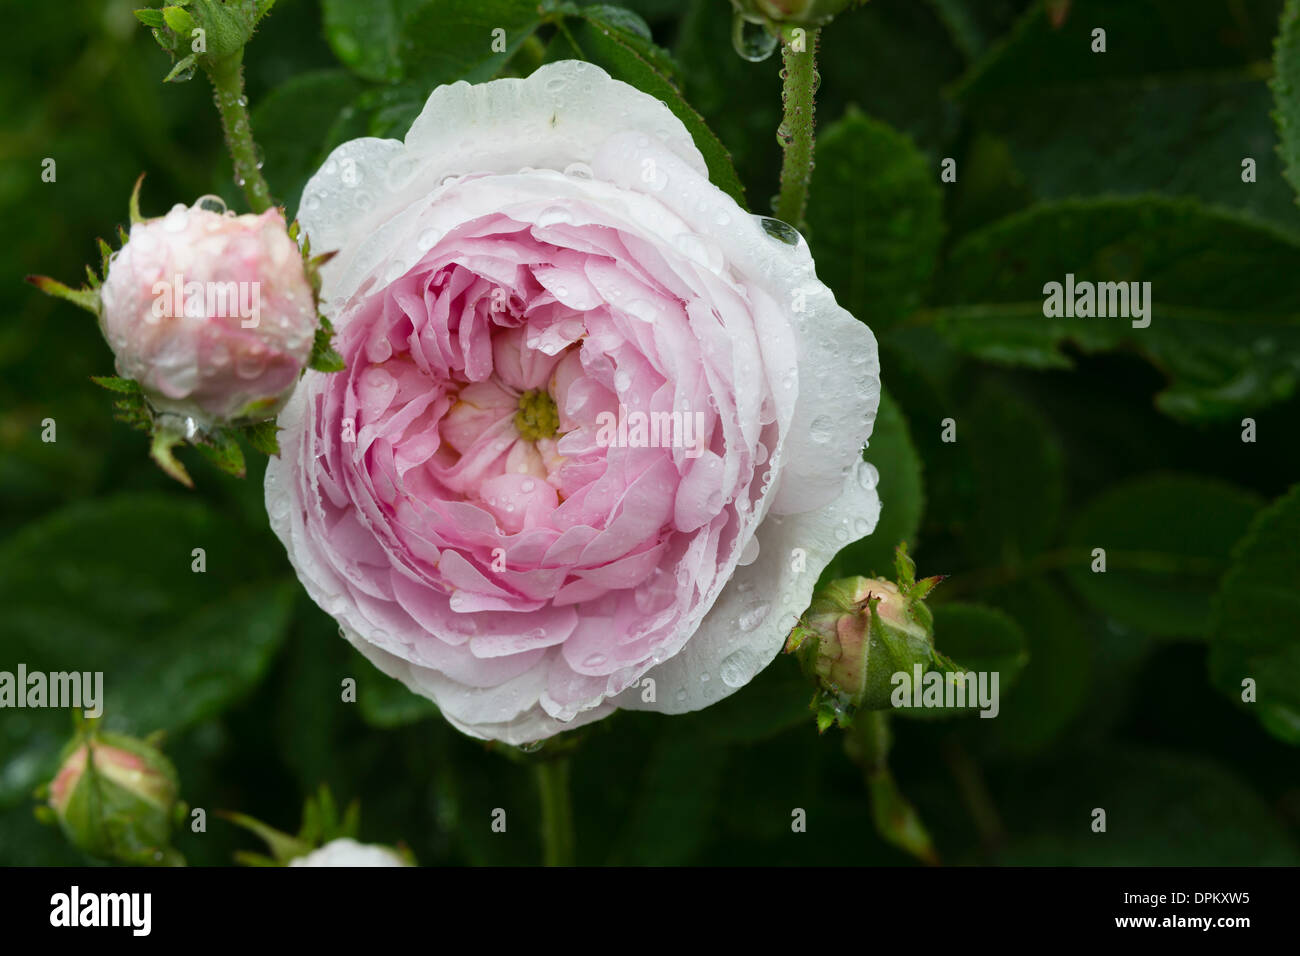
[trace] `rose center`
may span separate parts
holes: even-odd
[[[556,435],[559,424],[558,412],[554,400],[546,390],[535,389],[524,392],[519,398],[517,411],[514,417],[514,423],[520,437],[525,440],[532,441],[552,438]]]

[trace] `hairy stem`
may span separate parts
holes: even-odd
[[[252,211],[259,214],[272,206],[270,189],[260,169],[261,161],[252,133],[244,90],[241,51],[216,63],[207,70],[215,92],[215,102],[220,115],[227,146],[233,162],[236,183],[241,187]]]
[[[817,87],[816,52],[819,34],[819,28],[782,28],[782,68],[784,114],[777,135],[784,151],[778,198],[775,210],[776,217],[802,230],[814,157],[814,95]]]

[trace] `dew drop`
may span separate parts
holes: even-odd
[[[797,246],[799,242],[799,233],[794,227],[781,220],[769,217],[759,217],[760,225],[769,236],[787,245]]]
[[[763,22],[748,19],[738,12],[733,18],[732,41],[736,53],[746,60],[752,62],[760,62],[771,56],[777,45],[777,39],[767,28]]]
[[[719,670],[719,676],[725,685],[732,688],[737,688],[745,685],[752,677],[755,669],[753,656],[746,648],[734,652],[724,659]]]
[[[879,476],[877,468],[869,462],[861,461],[855,465],[856,477],[858,482],[864,489],[869,491],[873,490],[877,487],[879,480]]]
[[[559,206],[550,206],[540,212],[536,220],[537,225],[544,227],[565,224],[573,224],[572,216],[569,210]]]
[[[221,197],[209,194],[199,197],[193,204],[191,208],[215,213],[219,215],[223,215],[228,211],[226,203]]]
[[[770,603],[766,601],[759,601],[739,616],[737,626],[743,631],[753,631],[767,616],[771,607]]]

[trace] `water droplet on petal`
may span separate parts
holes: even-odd
[[[773,238],[787,245],[798,246],[800,237],[797,229],[781,220],[770,217],[759,217],[760,224],[766,233]]]
[[[223,215],[228,211],[226,203],[221,197],[209,194],[199,197],[193,204],[191,208],[196,209],[200,209],[218,214]]]
[[[755,671],[753,654],[746,649],[740,649],[727,656],[723,661],[719,670],[719,676],[725,685],[732,688],[737,688],[745,685],[752,677]]]
[[[861,461],[855,465],[857,482],[865,489],[869,491],[873,490],[877,487],[879,480],[879,476],[877,468],[869,462]]]

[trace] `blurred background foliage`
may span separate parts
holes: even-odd
[[[1273,61],[1284,0],[870,0],[823,31],[818,142],[807,233],[823,278],[880,339],[886,396],[867,455],[878,467],[885,515],[875,535],[840,554],[834,574],[889,572],[894,544],[908,540],[921,573],[950,576],[933,596],[939,649],[1004,647],[1021,672],[995,719],[894,720],[893,772],[948,863],[1133,864],[1296,864],[1300,820],[1300,595],[1297,418],[1300,413],[1300,214],[1284,172],[1295,174],[1296,3]],[[104,670],[109,727],[139,734],[164,727],[187,801],[210,810],[208,832],[178,837],[191,863],[224,864],[255,841],[210,813],[228,807],[292,830],[304,795],[323,782],[362,805],[362,839],[408,843],[422,863],[533,863],[540,858],[537,793],[526,768],[447,728],[432,707],[371,669],[302,594],[262,512],[260,464],[241,482],[191,460],[199,491],[186,494],[148,462],[142,437],[109,419],[109,400],[87,377],[111,371],[111,354],[86,316],[20,283],[32,271],[72,280],[125,219],[128,193],[142,170],[146,215],[215,191],[240,209],[205,80],[161,85],[168,64],[126,1],[4,2],[0,192],[8,238],[0,250],[0,668]],[[245,55],[254,124],[275,196],[294,213],[303,182],[333,144],[360,135],[401,136],[434,84],[529,72],[546,58],[582,56],[667,100],[692,129],[717,181],[768,214],[779,167],[780,57],[750,63],[733,52],[727,0],[635,0],[625,8],[512,0],[279,0]],[[580,863],[909,863],[875,833],[861,775],[835,731],[817,736],[797,665],[783,656],[748,687],[708,711],[680,718],[623,713],[589,730],[572,770]],[[8,710],[0,715],[0,864],[80,864],[83,858],[33,819],[31,794],[72,729],[65,712]],[[1093,280],[1151,280],[1156,307],[1151,328],[1136,331],[1121,319],[1044,320],[1041,285],[1071,272]],[[1258,680],[1260,703],[1240,703],[1241,676]],[[485,36],[505,27],[509,52],[491,55]],[[1091,548],[1107,548],[1107,574],[1090,573]],[[1108,810],[1108,833],[1090,831],[1092,808]],[[1089,52],[1094,27],[1107,29],[1107,53]],[[493,808],[508,810],[507,834],[489,829]],[[341,681],[358,681],[358,703],[341,702]],[[957,182],[940,183],[940,162],[956,159]],[[207,573],[190,573],[194,547],[206,549]],[[807,810],[807,833],[790,832],[794,807]],[[41,182],[43,158],[57,160],[57,182]],[[1256,161],[1257,182],[1242,182],[1242,159]],[[57,422],[57,442],[40,440],[45,418]],[[1244,417],[1255,419],[1257,441],[1242,442]],[[957,442],[942,441],[943,420],[954,419]]]

